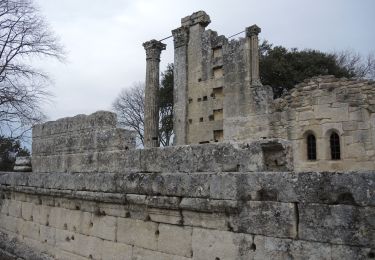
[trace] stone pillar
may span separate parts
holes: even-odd
[[[210,17],[203,11],[198,11],[189,16],[182,18],[180,27],[172,31],[172,33],[174,40],[174,117],[174,145],[182,145],[187,144],[188,138],[188,96],[189,84],[197,82],[201,75],[196,72],[201,70],[202,58],[201,48],[202,44],[201,39],[206,26],[210,23]]]
[[[260,86],[262,85],[260,80],[259,71],[259,44],[258,35],[261,31],[261,27],[260,29],[257,25],[253,25],[251,26],[246,28],[246,36],[249,40],[250,54],[250,69],[251,85],[256,86]]]
[[[159,134],[158,130],[159,124],[159,111],[158,96],[159,84],[160,62],[160,55],[162,50],[165,50],[166,45],[156,40],[152,40],[147,42],[143,43],[143,47],[145,48],[146,52],[146,70],[145,93],[144,122],[144,145],[146,148],[159,146]]]
[[[174,128],[174,145],[183,145],[187,143],[187,126],[188,85],[188,74],[187,70],[188,68],[187,57],[189,34],[189,29],[186,27],[181,27],[171,31],[174,39],[174,105],[174,114],[173,118]]]

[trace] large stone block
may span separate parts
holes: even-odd
[[[190,146],[180,146],[145,149],[141,151],[142,170],[146,172],[201,172],[214,171],[218,172],[237,171],[255,171],[263,169],[262,158],[262,151],[259,145],[238,145],[227,143],[220,143],[218,144],[192,145]]]
[[[109,241],[104,240],[102,241],[101,250],[101,255],[102,259],[115,260],[133,260],[132,255],[133,251],[133,247],[131,245],[127,245],[122,243],[117,243]]]
[[[68,117],[59,119],[59,120],[47,122],[47,123],[36,125],[33,128],[33,138],[35,138],[69,132],[79,131],[87,129],[106,128],[111,128],[116,127],[117,122],[117,118],[115,113],[104,111],[98,111],[90,115],[78,115],[74,117]]]
[[[178,210],[170,210],[154,208],[148,208],[147,211],[150,217],[151,221],[155,222],[171,224],[178,225],[182,223],[182,215],[180,211]]]
[[[115,241],[116,235],[116,225],[117,227],[116,217],[108,216],[96,216],[94,215],[92,222],[92,228],[90,234],[90,235],[104,239],[108,240]]]
[[[283,239],[271,237],[255,236],[254,241],[254,255],[252,259],[294,259],[325,260],[331,260],[331,245],[324,243],[318,243],[305,241],[301,241],[288,239]]]
[[[230,224],[234,231],[243,233],[254,234],[259,234],[267,236],[294,238],[297,236],[297,210],[295,204],[291,203],[286,203],[261,201],[248,201],[250,202],[244,203],[239,214],[235,214],[231,217]]]
[[[192,251],[192,227],[182,227],[173,225],[161,224],[159,225],[158,246],[158,251],[170,254],[182,256],[187,257],[192,257],[193,252]]]
[[[331,250],[332,260],[342,260],[363,259],[370,259],[375,258],[375,254],[374,249],[363,247],[350,246],[338,245],[331,245]]]
[[[334,205],[312,204],[303,204],[298,206],[299,216],[299,238],[306,240],[334,243],[334,244],[355,245],[365,247],[375,247],[375,209],[372,207],[359,207],[348,205]]]
[[[224,231],[211,230],[207,229],[193,228],[193,235],[192,239],[194,260],[219,259],[238,259],[240,260],[251,259],[254,254],[253,250],[253,240],[251,235],[247,235],[243,234]]]
[[[226,214],[224,213],[208,213],[192,211],[184,210],[182,211],[183,219],[183,224],[187,226],[201,227],[204,228],[222,230],[228,230],[229,228],[228,224],[229,220]]]
[[[133,256],[132,260],[188,260],[192,258],[188,258],[180,256],[169,254],[164,253],[156,251],[146,249],[137,247],[133,247]]]
[[[117,241],[123,243],[140,247],[153,250],[157,250],[158,230],[158,224],[153,222],[131,219],[123,218],[117,218]]]

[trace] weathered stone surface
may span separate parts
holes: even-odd
[[[10,257],[8,258],[3,258],[1,259],[12,260],[24,259],[37,260],[52,260],[53,258],[44,253],[36,251],[35,248],[31,248],[27,246],[21,242],[17,241],[17,239],[9,237],[8,235],[1,232],[0,233],[0,257]]]
[[[182,256],[191,258],[193,253],[192,248],[192,227],[181,227],[173,225],[160,224],[158,229],[159,233],[158,238],[158,251],[170,254]]]
[[[252,259],[254,253],[252,247],[252,236],[224,231],[210,230],[197,228],[193,228],[193,245],[194,259],[198,260],[215,259]]]
[[[31,164],[31,157],[27,156],[23,156],[25,157],[16,157],[15,165],[13,170],[17,172],[30,172],[32,171]]]
[[[297,215],[295,205],[291,203],[267,202],[252,201],[242,205],[241,210],[238,215],[236,214],[231,218],[230,225],[233,229],[236,232],[252,234],[259,234],[267,236],[294,238],[297,236]]]
[[[323,260],[327,259],[332,259],[333,254],[331,249],[331,245],[323,243],[317,243],[306,241],[300,241],[296,240],[275,238],[273,237],[255,236],[254,241],[254,255],[252,259],[316,259]]]
[[[139,220],[118,218],[117,235],[117,241],[123,243],[140,247],[153,250],[157,250],[158,224],[153,222],[146,222]]]
[[[369,247],[375,247],[375,211],[374,207],[360,207],[348,205],[333,205],[311,204],[303,204],[298,206],[300,215],[299,220],[299,236],[301,239],[315,241],[328,242],[336,244],[355,245]]]

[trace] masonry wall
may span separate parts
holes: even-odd
[[[1,245],[15,238],[20,244],[27,245],[38,255],[46,255],[55,259],[291,259],[372,259],[374,255],[374,189],[374,172],[342,173],[301,173],[283,172],[227,173],[156,174],[145,173],[129,174],[72,174],[2,173],[0,179],[2,192],[0,222],[0,229],[3,234]],[[8,252],[17,251],[9,248]]]
[[[108,112],[99,112],[92,115],[67,118],[37,126],[34,130],[36,157],[33,161],[33,172],[0,172],[0,258],[7,259],[179,259],[319,259],[374,259],[375,171],[345,172],[293,172],[292,147],[288,141],[277,139],[238,143],[222,143],[137,150],[129,148],[132,141],[125,143],[117,137],[119,132],[126,133],[115,127],[115,115]],[[91,150],[92,142],[85,142],[86,135],[78,135],[89,125],[91,137],[97,137],[112,129],[103,139],[94,138],[97,147]],[[111,149],[100,146],[99,140],[105,140]]]
[[[292,91],[282,98],[277,99],[273,101],[273,108],[270,114],[271,128],[271,137],[277,137],[291,140],[293,144],[295,168],[297,170],[354,170],[375,169],[375,82],[371,81],[359,80],[338,79],[332,76],[310,78],[296,86]],[[340,136],[341,160],[331,160],[329,138],[332,131]],[[307,139],[308,134],[315,134],[317,146],[317,160],[307,160]]]

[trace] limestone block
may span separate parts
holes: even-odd
[[[49,256],[55,251],[53,247],[49,245],[33,239],[27,237],[23,237],[22,240],[20,240],[23,245],[28,247],[28,250],[23,249],[27,252],[22,252],[25,254],[32,254],[28,256],[25,259],[52,259],[52,258],[45,256]],[[45,257],[36,257],[39,255],[43,255]]]
[[[148,222],[140,220],[124,218],[117,218],[117,241],[123,243],[137,246],[148,249],[155,250],[157,249],[158,228],[158,224],[153,222]]]
[[[299,206],[299,235],[300,239],[323,242],[328,242],[338,244],[354,245],[366,247],[375,247],[375,227],[374,223],[375,209],[372,207],[359,207],[348,205],[334,205],[312,204],[303,204]]]
[[[39,237],[40,229],[40,225],[36,223],[28,221],[25,221],[21,219],[17,219],[17,227],[19,234],[30,238],[35,240],[40,241],[40,235]]]
[[[358,122],[352,121],[347,121],[342,123],[342,127],[344,131],[349,131],[356,130],[358,125]]]
[[[318,118],[325,118],[329,119],[333,122],[337,122],[350,120],[349,119],[349,114],[348,109],[336,108],[332,107],[328,104],[324,104],[326,105],[318,105],[314,106],[314,111],[317,119]]]
[[[133,256],[132,260],[188,260],[192,258],[187,258],[185,257],[168,254],[163,253],[156,251],[146,249],[137,247],[133,247]]]
[[[101,249],[102,247],[101,253],[102,259],[115,260],[132,260],[132,254],[133,248],[132,246],[121,243],[116,243],[104,240],[103,239]]]
[[[0,228],[4,230],[10,231],[11,232],[16,233],[18,229],[18,223],[17,218],[14,217],[9,215],[0,214]]]
[[[286,203],[262,201],[249,201],[243,205],[243,207],[238,215],[233,215],[230,220],[230,224],[234,231],[243,233],[254,234],[259,234],[267,236],[271,236],[293,238],[297,236],[297,222],[296,209],[294,203]]]
[[[173,209],[173,208],[176,209],[179,207],[181,200],[181,198],[180,197],[172,196],[162,196],[158,195],[160,196],[147,196],[146,201],[147,206],[152,207],[168,208]]]
[[[94,215],[92,223],[93,223],[93,225],[90,234],[93,236],[108,240],[115,241],[116,233],[116,219],[118,218],[111,216],[98,216]]]
[[[191,173],[164,173],[160,174],[142,173],[133,173],[129,174],[122,174],[117,176],[116,186],[117,190],[126,193],[153,195],[160,194],[158,195],[179,196],[204,197],[209,197],[209,182],[210,174],[204,173],[195,174]]]
[[[254,171],[259,170],[260,167],[258,158],[261,153],[260,147],[256,145],[238,146],[227,143],[221,143],[217,144],[194,145],[188,146],[175,146],[160,148],[145,149],[141,151],[142,170],[146,172],[192,172],[221,171],[237,171],[237,169],[241,169],[241,171]]]
[[[48,225],[49,223],[49,218],[51,210],[51,207],[43,205],[35,205],[34,203],[32,213],[33,218],[33,222],[38,223],[42,225]]]
[[[2,199],[4,200],[1,200],[0,206],[1,208],[0,213],[6,215],[10,214],[9,213],[9,208],[10,200],[6,199]]]
[[[190,226],[206,228],[213,229],[224,230],[228,230],[228,219],[225,213],[207,213],[184,210],[182,211],[183,219],[183,224],[186,226]]]
[[[126,217],[128,213],[127,207],[125,205],[109,203],[99,203],[96,208],[99,208],[100,211],[105,213],[107,215],[117,217]],[[89,211],[91,212],[95,212],[95,210],[93,211]],[[82,210],[84,210],[83,207]]]
[[[150,217],[151,221],[155,222],[171,224],[178,225],[182,223],[182,216],[179,210],[170,210],[154,208],[148,208],[148,210],[147,210]]]
[[[192,239],[193,251],[193,260],[220,259],[225,260],[234,259],[251,259],[254,254],[252,247],[252,236],[243,234],[224,231],[211,230],[207,229],[193,228],[193,235]]]
[[[182,227],[173,225],[161,224],[160,223],[159,228],[158,245],[157,250],[161,252],[176,255],[187,257],[192,257],[192,227]]]
[[[11,199],[13,199],[18,201],[22,201],[22,202],[26,201],[26,197],[27,195],[25,193],[15,192],[13,194],[12,192],[12,198],[13,196],[15,197]]]
[[[333,260],[342,260],[363,259],[368,259],[372,258],[369,256],[374,256],[375,253],[373,249],[364,247],[355,247],[340,245],[331,245],[332,259]]]
[[[56,244],[56,229],[52,227],[41,225],[40,226],[40,240],[42,243],[46,243],[53,246]]]
[[[55,258],[59,260],[87,260],[87,258],[74,254],[67,252],[63,250],[56,250],[55,254]]]
[[[230,200],[215,200],[200,198],[183,198],[180,204],[180,208],[186,210],[192,210],[202,212],[227,212],[236,211],[238,207],[238,201]]]
[[[93,259],[101,259],[102,241],[101,239],[94,237],[87,236],[68,231],[64,230],[60,230],[56,229],[56,247],[63,250],[82,256]]]
[[[271,237],[258,236],[256,235],[254,239],[254,259],[292,259],[331,260],[331,245],[324,243],[319,243],[303,241],[287,239],[283,239]]]
[[[22,202],[14,200],[10,200],[9,202],[8,209],[9,215],[17,218],[21,218],[22,216]]]
[[[62,208],[56,207],[52,207],[54,208],[51,208],[49,220],[49,225],[58,229],[64,230],[68,229],[68,222],[70,226],[74,226],[74,223],[77,223],[76,218],[72,217],[69,210]]]
[[[98,111],[90,115],[79,115],[71,117],[62,118],[58,120],[36,125],[33,128],[32,136],[33,138],[46,136],[59,134],[61,133],[78,131],[88,129],[107,128],[111,128],[116,126],[117,120],[116,114],[111,112],[105,111]]]
[[[305,111],[303,112],[299,112],[298,115],[298,120],[302,121],[314,119],[315,117],[315,115],[313,111]]]

